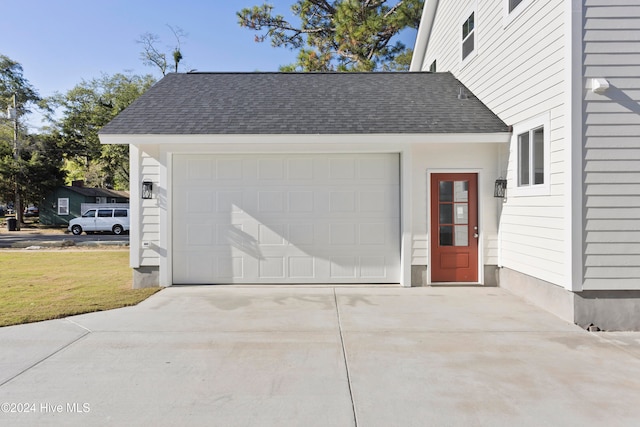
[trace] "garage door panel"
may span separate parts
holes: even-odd
[[[397,283],[399,279],[399,156],[386,154],[341,155],[208,155],[202,156],[174,155],[173,206],[174,283],[357,283],[364,282]]]

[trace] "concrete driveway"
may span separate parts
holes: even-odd
[[[520,300],[501,288],[295,287],[208,287],[169,287],[135,307],[0,329],[0,425],[16,425],[275,426],[638,426],[640,416],[640,333],[589,333]]]

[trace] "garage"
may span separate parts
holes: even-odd
[[[362,154],[175,154],[172,159],[172,216],[172,272],[174,284],[333,283],[400,283],[400,161],[398,153]]]

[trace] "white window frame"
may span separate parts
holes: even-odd
[[[507,188],[507,197],[511,196],[529,196],[550,195],[550,157],[550,113],[546,113],[541,115],[519,123],[513,126],[513,131],[511,141],[511,150],[512,168],[513,172]],[[534,131],[541,128],[543,129],[543,162],[544,172],[542,184],[531,184],[519,186],[520,168],[519,135],[529,132],[531,136]],[[530,149],[533,150],[533,140],[530,138]],[[529,158],[530,166],[533,158],[530,151]]]
[[[511,11],[509,11],[509,6],[510,0],[503,0],[503,20],[505,28],[516,18],[524,12],[533,1],[534,0],[523,0]]]
[[[468,10],[463,16],[463,17],[459,23],[457,30],[458,37],[460,37],[459,42],[460,43],[459,58],[461,58],[461,66],[463,67],[469,62],[477,55],[478,47],[478,19],[477,8],[475,5],[473,8]],[[474,28],[465,39],[462,39],[462,29],[464,25],[469,19],[473,14],[474,20]],[[467,56],[463,58],[463,45],[465,40],[467,40],[470,34],[473,34],[473,49]]]
[[[57,214],[60,215],[69,215],[69,198],[58,198],[57,205]]]

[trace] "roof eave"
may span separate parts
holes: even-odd
[[[325,143],[335,141],[366,144],[381,143],[480,143],[509,143],[511,136],[510,131],[498,132],[441,133],[395,133],[373,134],[239,134],[197,134],[193,135],[175,134],[103,134],[99,136],[102,144],[162,145],[169,144],[191,144],[244,143],[261,144],[280,143],[301,145],[299,144]]]

